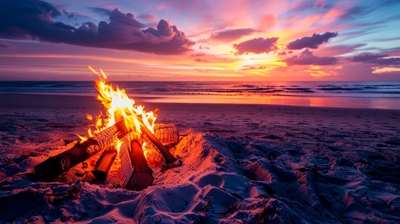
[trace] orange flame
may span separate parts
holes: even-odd
[[[99,80],[95,81],[95,86],[98,92],[97,98],[104,106],[107,112],[105,118],[101,113],[96,119],[93,125],[96,129],[94,132],[96,133],[105,128],[109,127],[124,119],[124,123],[129,132],[133,132],[135,137],[140,138],[141,132],[140,126],[141,122],[150,130],[154,133],[154,124],[156,117],[153,112],[146,112],[143,106],[139,105],[135,105],[135,101],[133,99],[129,98],[124,89],[120,89],[116,86],[114,87],[111,83],[107,81],[107,76],[101,69],[99,73],[90,66],[87,67],[95,74],[99,76]],[[121,145],[120,140],[115,140],[118,152]],[[88,132],[88,136],[91,137],[93,136],[91,129],[89,127]],[[79,136],[82,140],[86,140],[88,137]],[[89,120],[94,118],[90,115],[86,115]]]

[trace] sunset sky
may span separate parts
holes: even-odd
[[[104,70],[111,80],[149,81],[180,80],[307,81],[322,81],[400,81],[400,0],[348,0],[344,1],[312,0],[212,0],[116,1],[100,0],[96,1],[68,0],[35,1],[25,0],[0,0],[0,80],[94,80],[93,76],[86,66]]]

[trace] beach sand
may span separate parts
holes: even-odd
[[[103,106],[93,97],[16,94],[0,94],[0,222],[35,223],[61,222],[108,223],[253,223],[261,222],[286,223],[400,223],[400,110],[358,109],[261,105],[150,103],[138,98],[136,103],[144,105],[147,110],[160,109],[156,123],[175,123],[183,138],[170,152],[182,159],[184,165],[161,172],[158,167],[153,167],[155,174],[154,185],[142,191],[132,191],[121,188],[119,169],[114,167],[105,181],[95,180],[89,169],[80,164],[50,182],[37,182],[31,174],[35,165],[73,146],[77,140],[76,134],[84,134],[89,123],[84,114],[97,115]],[[93,165],[93,158],[88,164]]]

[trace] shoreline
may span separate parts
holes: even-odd
[[[187,104],[218,105],[233,105],[256,106],[270,106],[274,107],[278,106],[287,107],[299,107],[322,108],[349,109],[367,109],[390,110],[400,110],[400,99],[394,98],[356,98],[346,97],[342,98],[332,97],[315,97],[293,96],[274,96],[261,98],[241,96],[241,97],[234,96],[230,97],[217,97],[205,95],[198,95],[178,96],[174,97],[168,96],[150,96],[142,95],[134,97],[136,104],[148,105],[179,104]],[[96,103],[100,105],[96,99],[96,96],[72,94],[44,93],[8,93],[0,92],[0,106],[7,106],[18,105],[18,103],[8,101],[3,99],[21,100],[29,104],[26,106],[37,106],[31,102],[37,102],[49,100],[53,101],[57,104],[58,99],[67,99],[67,101],[76,101],[77,106],[82,99],[94,99],[93,102],[86,101],[92,106],[97,108]],[[394,101],[396,104],[392,105]],[[357,104],[353,102],[359,102]]]

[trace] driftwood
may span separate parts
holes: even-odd
[[[82,162],[99,152],[105,149],[109,144],[113,142],[116,136],[122,136],[125,134],[126,130],[124,123],[121,121],[110,127],[103,130],[87,140],[85,142],[77,144],[70,149],[62,153],[55,156],[49,158],[43,162],[39,164],[34,167],[36,177],[41,181],[49,181],[53,179],[62,173]]]

